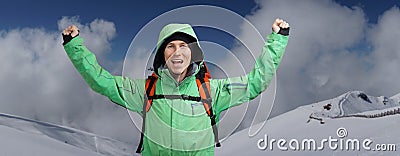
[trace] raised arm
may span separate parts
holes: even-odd
[[[129,109],[136,112],[142,112],[143,93],[144,81],[138,80],[134,81],[126,77],[114,76],[100,66],[97,61],[96,56],[88,49],[83,44],[83,39],[79,37],[79,30],[76,26],[72,25],[63,30],[62,32],[64,43],[63,43],[65,51],[75,67],[90,87],[94,91],[108,97],[113,102]]]
[[[288,42],[289,28],[289,24],[285,21],[281,19],[276,19],[272,25],[272,34],[268,35],[267,40],[262,50],[261,55],[257,58],[253,69],[247,75],[238,77],[223,79],[214,79],[210,81],[212,88],[215,87],[212,91],[214,101],[213,106],[215,111],[218,113],[231,107],[239,105],[255,98],[265,90],[266,90],[270,83],[272,79],[274,74],[278,67],[280,63],[285,50],[286,46]]]

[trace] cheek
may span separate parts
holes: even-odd
[[[191,59],[191,51],[190,50],[186,53],[185,54],[186,58],[190,63]]]
[[[167,61],[169,57],[170,57],[172,53],[167,50],[165,50],[164,53],[164,57],[165,61]]]

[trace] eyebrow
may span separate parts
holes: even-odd
[[[183,42],[175,43],[181,45],[184,44],[188,44],[186,42],[182,41]],[[175,44],[171,42],[170,42],[166,45],[170,45]]]

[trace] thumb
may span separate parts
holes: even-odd
[[[272,25],[272,30],[276,33],[278,33],[280,29],[279,25],[283,22],[283,20],[279,18],[276,18],[273,24]]]
[[[74,37],[78,35],[79,34],[79,30],[77,26],[73,25],[71,28],[72,32],[71,31],[71,36]]]

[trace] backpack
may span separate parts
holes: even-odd
[[[210,119],[214,135],[215,146],[220,147],[221,145],[218,139],[218,132],[216,123],[215,118],[216,117],[213,113],[212,106],[212,100],[211,96],[209,80],[211,77],[208,69],[204,61],[204,63],[200,65],[200,71],[195,75],[196,79],[196,82],[200,96],[201,97],[197,97],[185,95],[156,95],[155,92],[156,83],[159,77],[153,72],[151,76],[146,79],[145,92],[142,115],[142,128],[140,140],[136,153],[141,153],[142,150],[145,126],[146,114],[151,107],[153,99],[180,99],[194,101],[198,102],[202,102],[206,112]]]

